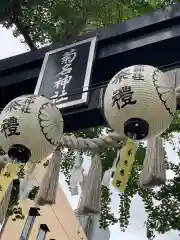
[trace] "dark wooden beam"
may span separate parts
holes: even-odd
[[[102,112],[100,102],[100,93],[102,93],[103,86],[106,85],[116,72],[125,67],[136,64],[148,64],[158,67],[164,71],[168,71],[173,68],[177,68],[169,73],[174,85],[180,84],[180,71],[178,68],[180,65],[180,58],[179,54],[180,48],[180,4],[177,4],[172,7],[169,7],[163,11],[157,11],[151,14],[129,20],[118,25],[114,25],[104,29],[100,29],[85,36],[74,39],[67,42],[55,43],[50,46],[40,49],[34,52],[30,52],[6,59],[0,61],[0,108],[2,108],[12,99],[17,96],[24,94],[33,93],[35,88],[45,53],[50,50],[58,48],[91,36],[98,36],[97,47],[97,53],[95,59],[91,81],[91,86],[102,87],[90,92],[90,99],[87,107],[81,107],[73,109],[63,110],[63,114],[65,125],[65,131],[74,131],[80,128],[84,128],[93,126],[106,124]]]
[[[122,42],[127,43],[127,39],[129,43],[132,39],[141,40],[138,45],[132,44],[128,46],[124,49],[125,45],[122,46],[121,51],[127,51],[143,44],[147,45],[148,44],[170,38],[175,37],[177,31],[170,28],[180,24],[180,3],[174,5],[163,10],[154,11],[153,13],[142,16],[129,20],[125,21],[120,24],[115,24],[105,28],[101,28],[86,35],[87,36],[82,36],[75,39],[71,39],[65,42],[58,42],[46,47],[39,49],[36,54],[32,53],[27,53],[19,55],[20,56],[10,58],[3,61],[3,67],[0,63],[0,70],[14,67],[18,65],[30,63],[37,60],[42,60],[46,52],[50,50],[58,48],[71,43],[77,41],[96,35],[98,36],[98,41],[102,48],[97,57],[99,58],[106,57],[115,53],[119,53],[119,49],[117,49],[117,42],[122,43]],[[144,36],[146,34],[153,38],[148,38],[148,43]],[[166,28],[166,32],[162,33]],[[143,38],[144,39],[146,41],[142,42]],[[104,48],[107,51],[102,51]],[[112,52],[111,48],[115,51]],[[150,35],[154,33],[154,36]],[[153,37],[156,36],[156,38]]]

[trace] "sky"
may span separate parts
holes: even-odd
[[[140,199],[138,195],[134,197],[131,207],[131,213],[130,224],[125,233],[120,231],[118,224],[110,227],[111,232],[111,236],[110,240],[118,240],[122,239],[131,240],[146,240],[145,233],[145,229],[143,226],[146,219],[146,215],[143,204]],[[0,59],[8,58],[9,57],[23,53],[28,51],[28,48],[22,43],[20,38],[13,38],[12,30],[8,30],[4,28],[0,25]],[[60,178],[60,182],[63,189],[73,209],[76,209],[79,200],[79,196],[71,196],[66,183],[65,182],[64,177],[61,173]],[[156,235],[155,240],[179,240],[179,236],[177,232],[171,232],[164,235]],[[114,213],[118,215],[119,198],[116,192],[113,192],[112,197],[112,202],[111,206]],[[176,162],[178,161],[178,156],[173,150],[170,144],[166,143],[167,152],[168,156],[171,161]],[[84,163],[84,167],[87,172],[91,161],[87,160]],[[168,176],[171,177],[171,173],[168,173]]]

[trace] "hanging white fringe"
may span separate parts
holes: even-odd
[[[100,204],[101,198],[101,183],[102,167],[101,163],[100,156],[97,152],[92,159],[91,167],[90,168],[86,181],[81,197],[78,207],[77,212],[79,214],[98,213],[101,211],[101,202]]]
[[[27,167],[26,174],[24,178],[25,179],[20,180],[20,184],[19,197],[20,200],[26,199],[30,191],[31,191],[33,187],[33,183],[34,173],[33,175],[36,165],[37,167],[37,164],[32,162],[29,162]]]
[[[88,233],[91,222],[92,216],[92,214],[82,215],[83,214],[79,215],[75,212],[75,214],[78,220],[81,227],[83,228],[84,232],[88,238]]]
[[[79,183],[81,188],[81,191],[85,191],[84,190],[88,177],[88,175],[84,174],[84,168],[82,172],[83,176],[83,181],[82,181]]]
[[[109,186],[111,179],[112,177],[113,179],[113,174],[115,173],[116,167],[118,164],[120,160],[120,154],[121,148],[118,148],[117,151],[117,153],[113,163],[113,166],[109,169],[104,172],[103,178],[101,184],[102,185],[108,187],[109,187]]]
[[[163,142],[161,138],[159,137],[154,137],[156,138],[149,139],[147,145],[146,155],[144,160],[143,167],[142,171],[140,175],[140,186],[143,188],[151,188],[157,186],[161,186],[159,185],[165,184],[166,180],[165,161],[164,163],[165,155],[165,154],[163,146]]]
[[[110,232],[109,228],[104,229],[106,230],[100,228],[100,214],[96,215],[94,215],[91,220],[91,223],[89,227],[87,235],[88,235],[88,240],[109,240],[111,236],[110,237]]]
[[[104,172],[103,178],[101,184],[102,185],[108,187],[109,187],[110,181],[113,173],[113,169],[111,168],[107,170]]]
[[[56,194],[58,185],[60,169],[61,158],[61,154],[59,151],[55,151],[55,152],[52,157],[51,161],[50,161],[45,174],[41,183],[40,187],[36,200],[36,204],[41,206],[47,204],[54,204],[56,200]]]
[[[70,183],[70,187],[71,195],[78,195],[78,183],[81,183],[83,180],[83,167],[82,169],[83,159],[81,157],[80,152],[77,152],[75,163],[71,173]]]

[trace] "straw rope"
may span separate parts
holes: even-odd
[[[123,145],[125,138],[120,137],[117,133],[113,132],[114,133],[111,133],[107,136],[102,136],[98,138],[91,138],[93,139],[87,138],[77,138],[74,136],[67,136],[69,135],[62,136],[61,140],[60,141],[60,145],[58,146],[58,150],[62,148],[63,147],[71,148],[72,149],[76,149],[80,151],[89,151],[96,152],[103,151],[105,147],[106,148],[120,147]]]

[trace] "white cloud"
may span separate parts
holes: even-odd
[[[8,30],[0,25],[0,59],[8,58],[9,57],[20,54],[21,53],[27,52],[27,48],[28,49],[25,45],[20,42],[20,38],[17,38],[17,39],[13,37],[12,32],[11,30]]]

